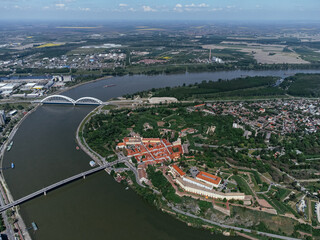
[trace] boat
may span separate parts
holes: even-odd
[[[32,224],[32,227],[35,232],[36,230],[37,232],[38,228],[35,222],[30,223]]]
[[[91,167],[94,167],[96,165],[95,161],[90,161],[89,163]]]
[[[76,150],[79,150],[80,149],[79,146],[76,146]]]
[[[110,85],[105,85],[104,88],[113,87],[117,85],[115,84],[108,84]]]
[[[11,168],[13,169],[15,167],[14,163],[11,163]]]
[[[125,190],[128,190],[129,188],[130,187],[126,187]]]
[[[10,151],[12,147],[13,143],[13,141],[11,141],[7,148],[7,151]]]

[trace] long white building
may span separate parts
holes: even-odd
[[[179,167],[175,165],[169,166],[170,172],[175,179],[175,181],[184,191],[188,192],[207,197],[220,199],[235,200],[245,200],[245,193],[224,193],[216,191],[212,188],[218,187],[222,179],[219,177],[203,172],[199,172],[195,178],[188,177],[185,172],[182,171]]]
[[[317,219],[320,224],[320,203],[318,202],[315,207],[315,210],[317,215]]]
[[[211,190],[207,188],[202,187],[199,185],[195,184],[194,180],[191,184],[191,181],[185,181],[186,177],[181,178],[180,177],[176,178],[176,183],[185,191],[203,196],[207,197],[220,199],[235,200],[244,200],[245,198],[245,194],[243,193],[224,193],[216,191],[211,188]],[[193,179],[197,181],[199,180]],[[209,185],[208,185],[208,186],[212,187]]]

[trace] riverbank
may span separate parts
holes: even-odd
[[[20,120],[14,127],[10,133],[7,140],[5,142],[1,147],[0,158],[0,167],[2,170],[3,166],[3,160],[5,152],[7,148],[7,146],[12,140],[18,129],[28,116],[35,112],[39,106],[39,104],[31,110],[25,115],[20,119]],[[15,227],[13,224],[12,226],[17,228],[18,229],[18,233],[20,237],[22,236],[24,240],[31,240],[31,236],[30,235],[19,211],[19,207],[15,207],[15,217],[17,220],[16,224],[15,222]],[[6,183],[5,179],[3,175],[3,171],[1,171],[0,179],[1,185],[0,192],[1,196],[0,197],[4,200],[3,204],[7,204],[14,201],[13,197]],[[14,234],[10,224],[7,220],[6,212],[5,212],[1,215],[3,215],[6,223],[9,234],[7,235],[12,235]],[[9,240],[10,239],[14,236],[8,236]]]
[[[84,152],[93,160],[101,166],[104,162],[105,164],[105,158],[104,158],[100,155],[92,150],[88,145],[83,137],[83,129],[85,125],[95,113],[97,111],[103,107],[104,106],[99,106],[86,115],[86,117],[82,120],[77,129],[76,134],[76,141],[77,143]],[[80,135],[81,132],[81,137]]]
[[[149,239],[153,236],[162,236],[165,240],[164,232],[169,233],[177,239],[182,239],[181,234],[175,234],[177,229],[166,225],[162,226],[161,222],[172,222],[171,226],[178,226],[185,233],[191,234],[195,233],[200,234],[196,230],[183,228],[183,224],[159,213],[154,209],[144,206],[148,205],[131,191],[124,191],[123,186],[115,183],[113,179],[103,173],[72,186],[66,192],[62,189],[54,192],[54,196],[47,195],[45,200],[41,198],[35,199],[21,206],[24,219],[29,226],[32,221],[36,221],[40,228],[35,237],[41,239],[49,239],[56,234],[61,238],[66,236],[70,239],[80,239],[87,233],[91,235],[97,233],[96,238],[105,236],[106,231],[110,234],[117,234],[118,239],[128,239],[130,232],[145,231],[147,235],[140,239]],[[7,165],[12,159],[21,167],[15,171],[7,171],[5,175],[13,192],[14,196],[22,196],[46,185],[85,170],[89,168],[88,163],[91,159],[82,151],[77,151],[74,136],[80,124],[92,109],[88,110],[84,107],[72,107],[48,105],[39,108],[35,115],[31,117],[33,121],[26,121],[26,125],[21,127],[15,139],[16,146],[4,160]],[[205,79],[226,79],[249,74],[245,72],[238,71],[233,73],[205,74],[193,74],[177,76],[158,76],[154,77],[144,76],[134,76],[116,77],[113,81],[117,81],[117,86],[110,88],[103,88],[109,81],[102,81],[98,83],[80,86],[64,94],[71,97],[76,98],[84,96],[93,96],[103,100],[120,96],[128,92],[134,92],[159,87],[187,84]],[[121,226],[126,220],[119,221],[105,216],[106,211],[110,214],[126,218],[129,225],[128,235],[121,232]],[[72,219],[74,225],[82,229],[76,233],[70,229],[69,223]],[[132,213],[132,215],[128,214],[132,209],[138,208],[141,214]],[[98,228],[95,219],[104,224],[104,229]],[[155,220],[155,215],[164,220],[151,225]],[[88,222],[81,220],[83,216],[93,221]],[[90,196],[90,204],[86,204],[86,196]],[[65,216],[74,216],[61,219],[62,210]],[[24,140],[32,135],[32,142]],[[24,186],[25,179],[32,180]],[[288,75],[288,73],[279,72],[279,75]],[[262,74],[270,75],[270,71]],[[54,229],[59,228],[58,234]],[[153,218],[149,221],[149,214]],[[81,211],[80,216],[76,211]],[[251,72],[255,75],[260,73]],[[130,199],[129,203],[125,199]]]
[[[173,212],[173,216],[178,219],[188,224],[188,226],[195,226],[199,227],[199,226],[203,227],[208,224],[211,224],[211,227],[214,227],[215,231],[220,233],[224,232],[220,229],[228,229],[247,232],[248,233],[252,233],[260,235],[272,237],[276,237],[282,239],[296,239],[284,236],[277,235],[265,232],[257,232],[251,229],[238,227],[222,223],[225,221],[220,221],[216,219],[214,220],[210,220],[198,215],[192,214],[186,211],[182,211],[182,209],[175,206],[170,202],[158,191],[157,191],[152,187],[148,188],[148,186],[146,191],[142,191],[141,189],[137,188],[133,184],[133,188],[137,194],[141,195],[146,200],[148,194],[159,195],[155,199],[161,198],[161,201],[156,203],[155,205],[155,201],[148,202],[152,205],[154,205],[158,208],[161,208],[165,212]],[[94,115],[92,114],[89,116],[91,117]],[[86,120],[82,122],[87,122],[87,118]],[[91,147],[89,151],[92,151]]]
[[[84,85],[92,83],[103,80],[110,79],[113,77],[111,76],[104,76],[106,77],[101,77],[93,80],[82,82],[76,84],[67,88],[68,89],[59,90],[52,93],[53,94],[61,94],[67,91],[69,91],[73,89],[81,86]]]

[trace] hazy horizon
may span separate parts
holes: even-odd
[[[306,1],[298,0],[270,0],[266,1],[262,0],[258,1],[254,0],[227,0],[223,1],[219,0],[198,0],[174,1],[164,0],[159,3],[149,0],[144,0],[140,1],[134,0],[127,1],[113,0],[48,0],[44,1],[38,0],[0,0],[0,9],[1,13],[0,20],[22,20],[79,21],[83,20],[88,21],[102,21],[137,20],[142,21],[151,20],[162,21],[166,20],[197,21],[245,21],[249,22],[256,21],[262,22],[267,21],[320,21],[320,0],[310,0]]]

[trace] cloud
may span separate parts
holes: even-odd
[[[214,12],[218,11],[222,11],[224,9],[222,8],[214,8],[210,10]]]
[[[120,2],[119,7],[127,7],[128,5],[129,4],[121,3]]]
[[[202,3],[197,6],[199,7],[209,7],[209,5],[204,3]]]
[[[200,8],[208,8],[209,6],[208,4],[204,3],[197,4],[191,3],[192,4],[187,4],[183,6],[184,5],[179,4],[175,4],[177,5],[172,9],[177,12],[190,11],[200,11]]]
[[[87,12],[92,10],[89,8],[79,8],[80,11],[86,11]]]
[[[149,6],[142,6],[144,12],[155,12],[157,11]]]
[[[205,3],[202,3],[197,5],[193,3],[192,4],[186,5],[184,6],[187,8],[204,8],[209,7],[209,5]]]
[[[62,3],[59,3],[54,5],[58,8],[64,8],[66,5]]]
[[[190,7],[195,7],[197,6],[193,3],[189,5],[185,5],[185,7],[189,8]]]

